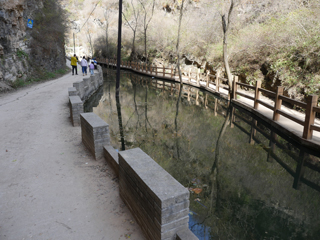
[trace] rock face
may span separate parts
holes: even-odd
[[[31,44],[33,40],[32,33],[35,29],[27,28],[27,19],[35,19],[36,15],[43,9],[44,5],[42,0],[0,0],[0,75],[0,80],[2,83],[0,86],[0,92],[4,90],[4,84],[11,85],[19,79],[25,80],[30,76],[34,69],[34,60],[32,54],[35,51],[40,52]],[[64,48],[62,43],[62,46],[56,46],[56,51],[64,58]],[[44,65],[44,70],[50,71],[51,69]],[[41,61],[41,57],[38,57],[38,61]]]

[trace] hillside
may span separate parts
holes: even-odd
[[[4,0],[0,0],[0,71],[0,92],[9,90],[16,87],[28,84],[37,81],[48,79],[65,72],[65,55],[64,46],[65,23],[64,12],[57,1],[53,0],[43,0],[39,1],[33,0],[14,0],[10,1]],[[29,19],[33,19],[33,24],[32,28],[26,27]]]
[[[320,26],[320,7],[317,0],[234,0],[235,4],[231,17],[230,29],[228,35],[228,57],[232,73],[238,75],[241,81],[253,84],[257,79],[262,80],[264,87],[273,91],[279,85],[285,86],[285,93],[295,99],[304,100],[305,95],[314,94],[319,94],[320,80],[320,70],[318,57],[320,46],[319,40]],[[55,13],[61,25],[39,20],[42,24],[41,32],[32,37],[29,30],[24,26],[20,28],[11,36],[11,30],[17,29],[21,20],[30,16],[35,17],[36,10],[29,11],[30,6],[36,6],[40,9],[42,4],[53,0],[36,1],[29,0],[22,4],[23,0],[14,0],[17,7],[16,13],[23,12],[23,17],[17,15],[13,20],[6,17],[6,4],[2,4],[0,17],[4,29],[8,28],[8,21],[13,22],[9,32],[2,29],[0,52],[3,64],[7,68],[11,64],[12,52],[6,50],[5,46],[13,46],[12,42],[18,46],[13,48],[16,56],[24,59],[28,56],[33,57],[38,66],[46,62],[46,67],[40,67],[49,71],[60,67],[53,64],[62,60],[55,57],[65,55],[62,49],[64,25],[67,25],[67,33],[64,38],[66,54],[71,55],[74,51],[79,55],[116,58],[118,18],[118,1],[112,0],[69,0],[53,1],[58,4]],[[154,12],[152,6],[152,0],[124,0],[123,4],[122,59],[138,60],[158,65],[171,65],[176,63],[176,49],[178,26],[178,21],[182,0],[155,1]],[[231,1],[211,0],[186,0],[184,5],[180,45],[181,66],[185,69],[198,67],[203,71],[209,70],[213,72],[220,68],[224,70],[222,46],[223,35],[221,15],[227,14]],[[14,82],[20,78],[27,81],[30,70],[22,68],[13,74],[8,71],[0,75],[0,79]],[[31,47],[31,39],[38,39],[37,45],[43,45],[43,48]],[[49,12],[42,11],[43,20]],[[28,65],[28,61],[23,60],[20,65]],[[31,53],[31,49],[37,49],[36,53]],[[44,56],[51,56],[38,62]],[[53,52],[49,49],[60,49]],[[49,39],[44,40],[43,35]],[[43,25],[50,26],[48,29]]]

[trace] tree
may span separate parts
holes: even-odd
[[[131,29],[133,32],[132,47],[131,58],[134,58],[135,56],[135,41],[138,24],[138,22],[140,15],[140,8],[136,9],[133,3],[133,0],[131,0],[131,4],[133,11],[134,22],[131,25],[127,18],[125,14],[123,13],[124,18],[128,25]]]
[[[109,58],[109,37],[108,33],[109,29],[109,15],[107,7],[104,12],[104,16],[106,23],[105,29],[106,33],[106,53]]]
[[[151,2],[148,0],[139,0],[139,2],[141,5],[143,9],[143,15],[144,13],[143,20],[143,25],[144,43],[144,48],[145,52],[146,62],[146,64],[148,59],[147,48],[147,31],[151,20],[152,20],[154,13],[155,4],[155,0],[152,0]],[[151,13],[150,11],[151,9]]]
[[[227,16],[226,14],[221,14],[222,21],[223,37],[223,59],[225,67],[225,71],[227,75],[228,81],[229,91],[229,95],[231,95],[232,85],[232,76],[229,65],[228,58],[228,48],[227,41],[228,33],[231,21],[231,15],[234,8],[234,0],[231,0]]]
[[[175,126],[176,135],[178,132],[177,120],[178,116],[179,110],[179,105],[181,98],[183,87],[183,81],[180,66],[180,51],[179,47],[180,41],[181,25],[183,14],[183,9],[185,0],[182,0],[180,10],[179,20],[178,29],[177,43],[176,47],[177,61],[177,65],[180,83],[180,89],[178,98],[176,106]],[[178,159],[179,157],[180,159],[178,137],[176,143],[177,147],[177,151]]]
[[[88,26],[88,21],[87,24],[87,30],[86,28],[87,32],[86,30],[87,34],[86,35],[90,48],[91,58],[93,55],[93,50],[92,39],[90,30]]]

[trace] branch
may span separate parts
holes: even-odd
[[[133,28],[127,19],[124,13],[121,14],[124,16],[125,20],[129,26],[132,30],[133,31],[135,30]]]
[[[231,3],[228,14],[228,23],[226,27],[227,27],[226,30],[227,32],[228,28],[229,28],[231,15],[234,7],[234,0],[231,0]]]

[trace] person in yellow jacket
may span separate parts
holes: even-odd
[[[77,64],[78,60],[76,56],[76,55],[75,53],[73,57],[71,57],[72,74],[73,76],[74,74],[74,68],[77,76],[78,75],[77,72]]]

